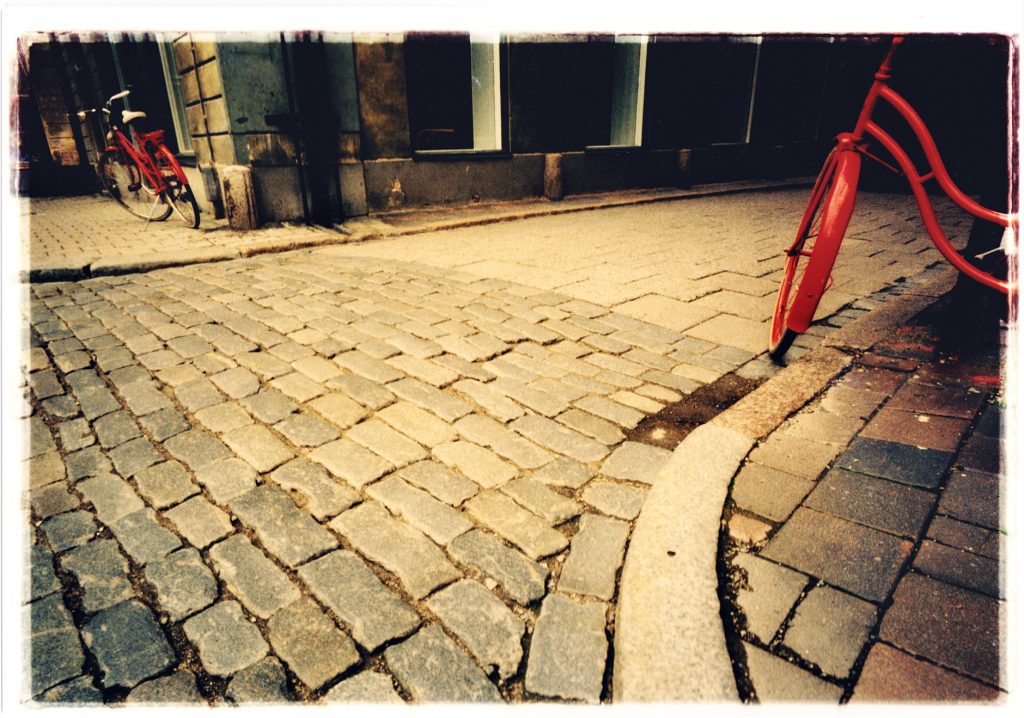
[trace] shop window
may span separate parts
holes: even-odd
[[[415,152],[447,151],[498,151],[503,149],[504,126],[502,113],[501,44],[497,36],[465,33],[435,34],[411,33],[406,36],[405,49],[407,96],[412,147]]]
[[[722,93],[718,99],[722,112],[722,121],[714,135],[713,145],[745,144],[750,142],[752,125],[754,113],[763,37],[735,37],[724,47],[725,51],[721,56],[722,67],[720,71],[723,81]]]
[[[610,146],[637,146],[642,145],[644,102],[647,62],[648,37],[644,35],[636,36],[620,35],[615,37],[612,61],[612,90]]]

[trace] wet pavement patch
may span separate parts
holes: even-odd
[[[660,411],[644,419],[633,429],[626,433],[627,440],[673,450],[690,432],[709,421],[764,383],[765,379],[754,379],[742,377],[734,373],[724,375],[712,383],[700,387],[677,402],[667,405]]]

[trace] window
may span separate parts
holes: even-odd
[[[727,110],[727,115],[720,129],[718,138],[712,145],[745,144],[750,143],[763,38],[758,37],[741,37],[732,39],[731,47],[723,59],[724,73],[730,80],[735,93],[734,98],[726,98],[723,103]]]
[[[181,91],[172,48],[170,41],[160,38],[158,44],[160,56],[177,144],[179,154],[193,155],[192,139],[189,133],[185,115],[185,107]]]
[[[631,36],[615,36],[612,63],[612,92],[610,146],[640,146],[642,142],[644,101],[646,78],[648,39],[647,35]]]
[[[501,46],[499,36],[463,33],[440,34],[410,33],[406,38],[405,48],[407,92],[412,149],[417,152],[446,151],[499,151],[503,149],[504,126],[502,113]]]

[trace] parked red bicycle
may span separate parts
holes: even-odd
[[[866,156],[905,176],[909,183],[928,233],[939,252],[959,270],[978,282],[1004,293],[1016,292],[1016,286],[976,267],[960,254],[945,235],[937,219],[923,183],[934,179],[953,202],[974,216],[1007,228],[1001,248],[1010,255],[1014,250],[1018,219],[1016,214],[1005,214],[985,208],[963,193],[950,178],[931,135],[923,121],[909,103],[886,84],[892,75],[892,59],[903,38],[896,36],[870,87],[853,132],[840,134],[815,184],[794,241],[786,251],[787,259],[769,335],[769,355],[777,361],[783,357],[797,336],[809,328],[821,297],[830,285],[831,272],[854,208],[862,156]],[[930,169],[925,173],[919,173],[907,153],[892,136],[873,121],[873,114],[879,100],[884,100],[904,118],[918,139]],[[868,136],[874,139],[895,159],[898,169],[870,154],[865,140]]]
[[[109,128],[105,135],[106,145],[97,166],[100,181],[111,197],[133,214],[148,221],[163,221],[174,213],[191,228],[198,228],[200,223],[200,211],[184,171],[172,152],[163,144],[164,130],[144,132],[133,124],[146,118],[146,112],[123,110],[120,114],[120,121],[115,120],[111,109],[112,103],[128,96],[131,91],[125,90],[108,99],[101,111]],[[81,120],[98,110],[91,109],[78,113]],[[132,139],[127,136],[122,128],[130,132]]]

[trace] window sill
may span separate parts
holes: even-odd
[[[506,150],[484,150],[462,149],[446,149],[444,150],[415,150],[412,154],[413,161],[466,161],[504,159],[511,159],[512,153]]]
[[[640,145],[594,145],[594,146],[584,146],[584,152],[588,154],[603,155],[611,155],[636,154],[645,151],[646,148]]]

